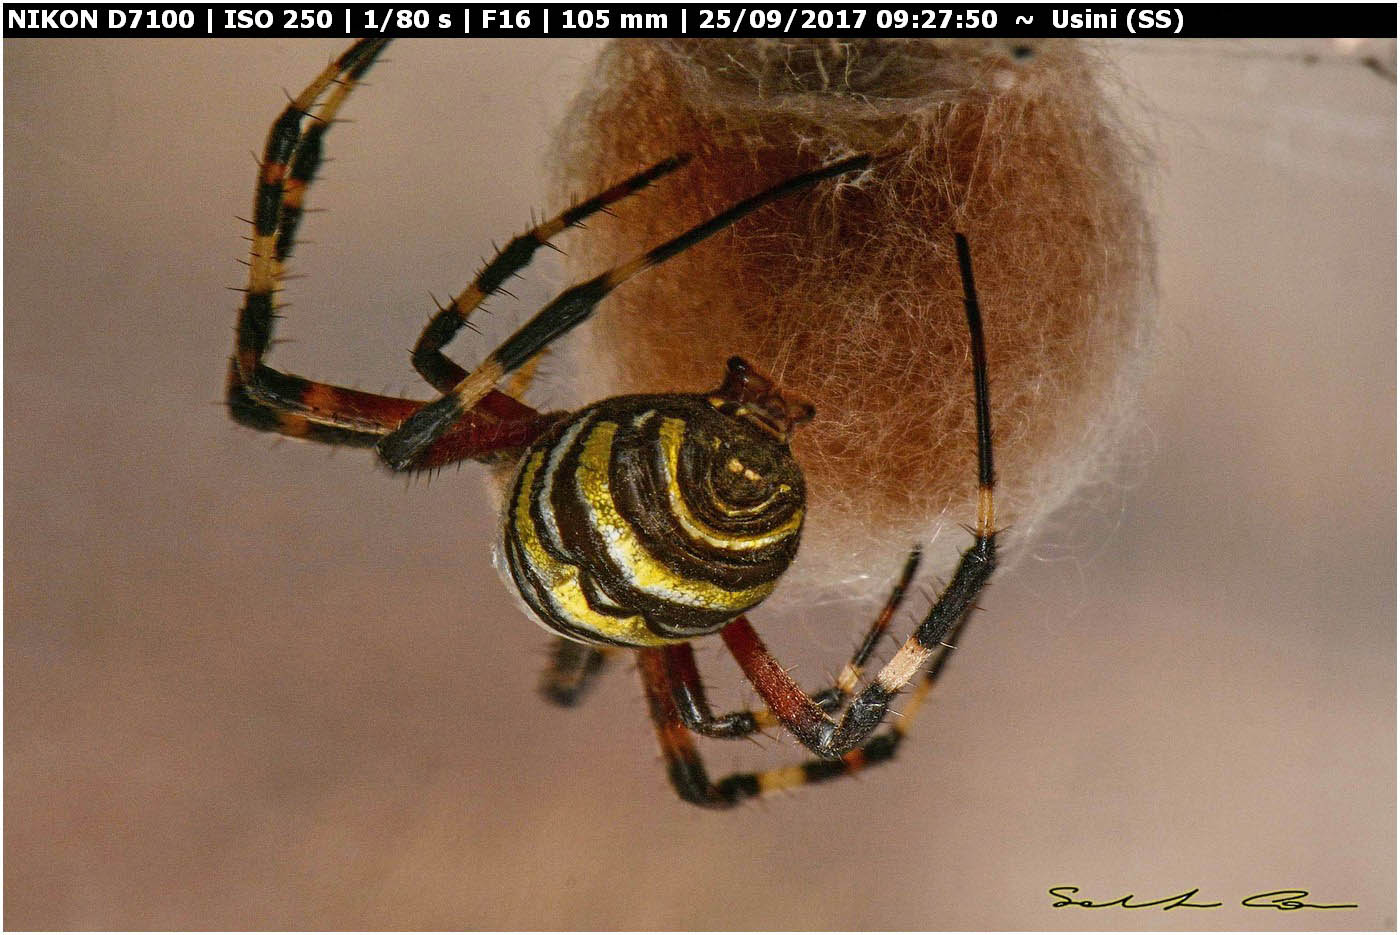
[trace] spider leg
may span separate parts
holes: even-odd
[[[756,783],[753,774],[736,774],[722,785],[711,783],[701,757],[675,703],[673,680],[665,653],[657,649],[640,649],[638,653],[638,664],[651,716],[666,765],[668,777],[677,794],[687,802],[705,807],[722,808],[732,807],[751,795],[745,793]]]
[[[271,127],[259,169],[255,197],[249,279],[236,330],[236,343],[228,377],[227,402],[233,419],[252,428],[331,444],[370,447],[420,409],[424,402],[361,392],[276,371],[262,362],[271,344],[277,296],[304,212],[304,199],[322,162],[324,139],[346,99],[385,47],[387,40],[361,40],[332,62],[288,105]],[[494,391],[405,468],[423,469],[526,445],[555,420]]]
[[[244,426],[317,442],[354,447],[371,447],[422,406],[422,402],[371,394],[306,379],[258,365],[249,384],[237,385],[231,381],[227,398],[231,416]],[[472,411],[456,423],[404,469],[426,470],[467,459],[525,447],[555,422],[556,416],[538,414],[532,419],[500,421]]]
[[[894,696],[909,683],[970,611],[976,598],[995,566],[994,481],[985,346],[967,242],[961,234],[955,235],[971,341],[978,444],[979,505],[974,544],[963,553],[953,576],[924,619],[871,683],[854,698],[837,721],[813,701],[768,651],[745,616],[738,617],[721,631],[722,639],[769,709],[801,742],[820,757],[838,759],[859,747],[881,723]]]
[[[448,392],[410,417],[406,422],[377,445],[381,457],[394,468],[409,464],[464,412],[476,405],[501,379],[531,359],[549,344],[588,318],[601,300],[620,284],[645,269],[658,264],[705,239],[766,204],[832,176],[866,167],[872,159],[867,155],[858,155],[827,165],[785,181],[743,201],[653,249],[598,276],[567,289],[547,305],[486,358],[479,366]]]
[[[735,711],[724,715],[714,715],[709,705],[690,643],[682,643],[663,647],[672,677],[675,705],[683,721],[690,730],[711,738],[742,738],[763,729],[779,725],[781,721],[767,709]],[[839,711],[859,683],[862,670],[900,605],[915,574],[920,560],[920,551],[916,548],[911,553],[883,609],[868,629],[851,658],[831,686],[810,696],[811,702],[828,714]]]
[[[788,766],[753,772],[737,772],[712,782],[676,702],[676,676],[663,649],[639,650],[639,666],[649,708],[671,784],[680,798],[690,803],[711,808],[730,808],[752,798],[852,775],[895,758],[916,713],[940,677],[953,651],[945,644],[915,688],[899,720],[838,759],[811,759]],[[966,618],[948,636],[955,637],[965,625]]]
[[[571,206],[557,216],[512,239],[477,275],[470,285],[434,315],[422,333],[412,352],[413,366],[426,381],[441,393],[449,393],[467,377],[467,371],[448,358],[441,350],[468,321],[470,315],[487,297],[501,288],[505,281],[529,264],[537,250],[549,244],[551,238],[622,199],[643,189],[659,178],[683,166],[690,161],[690,154],[678,154],[643,170],[600,194]]]
[[[609,650],[586,645],[560,637],[555,639],[549,665],[542,674],[539,689],[547,700],[564,707],[571,707],[578,703],[582,696],[591,686],[609,656]]]

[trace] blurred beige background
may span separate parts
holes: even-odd
[[[340,42],[15,42],[5,43],[5,926],[10,928],[909,928],[1386,929],[1395,927],[1395,87],[1324,43],[1164,43],[1110,47],[1152,126],[1160,154],[1161,344],[1122,463],[995,582],[939,693],[898,763],[854,780],[719,815],[680,805],[666,787],[633,671],[619,664],[584,708],[561,713],[533,693],[546,637],[523,618],[489,563],[495,520],[476,467],[410,485],[377,471],[366,454],[275,442],[232,425],[218,406],[247,247],[239,238],[266,125]],[[419,394],[406,353],[430,307],[425,293],[457,290],[482,257],[544,205],[543,145],[597,47],[584,41],[401,42],[348,109],[301,249],[275,365],[320,378]],[[846,653],[859,623],[825,618],[767,635],[813,684]],[[1215,910],[1052,909],[1047,887],[1078,884],[1093,899],[1169,896],[1196,887]],[[1241,909],[1241,897],[1291,887],[1360,909],[1323,913]],[[790,741],[706,746],[714,772],[798,756]],[[548,293],[548,268],[495,308],[500,331]],[[722,700],[747,701],[735,669],[710,648],[701,657]],[[455,345],[460,360],[486,350],[479,338]]]

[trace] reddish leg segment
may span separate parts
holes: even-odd
[[[422,408],[424,402],[372,394],[311,380],[272,369],[263,362],[271,341],[285,264],[294,249],[308,191],[321,165],[324,139],[345,100],[385,47],[385,40],[361,40],[331,63],[293,100],[274,123],[267,140],[256,186],[249,279],[238,321],[236,345],[228,378],[227,401],[234,419],[256,429],[333,444],[371,447]],[[525,446],[555,421],[493,389],[468,413],[403,469],[418,470]]]

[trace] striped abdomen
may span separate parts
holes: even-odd
[[[505,513],[504,551],[511,574],[525,601],[548,629],[583,642],[646,646],[682,641],[714,631],[768,596],[796,553],[803,516],[804,487],[801,473],[783,441],[749,421],[721,413],[704,395],[622,396],[583,409],[538,440],[525,454]]]

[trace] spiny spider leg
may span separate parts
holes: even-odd
[[[382,50],[383,41],[363,39],[329,64],[286,108],[273,124],[267,139],[256,186],[249,279],[244,304],[239,313],[235,353],[230,366],[228,399],[235,418],[256,428],[280,430],[293,435],[315,436],[315,425],[296,413],[286,397],[303,393],[306,387],[283,386],[272,400],[261,400],[259,370],[270,343],[275,315],[274,296],[280,289],[284,260],[290,254],[301,218],[303,194],[319,166],[322,138],[346,96]],[[338,85],[307,133],[301,131],[302,121],[332,83]],[[368,399],[362,421],[370,426],[379,420],[375,398]],[[356,434],[361,428],[351,419],[351,424],[336,426],[335,441],[349,441],[339,436]]]
[[[409,465],[465,412],[469,410],[504,377],[528,361],[551,342],[587,319],[602,299],[624,281],[694,245],[768,203],[828,178],[868,166],[872,157],[864,154],[835,162],[787,180],[741,202],[676,237],[631,260],[561,293],[493,352],[481,364],[448,393],[424,407],[378,444],[379,455],[393,468]]]
[[[722,715],[713,715],[707,699],[690,643],[681,643],[662,648],[671,670],[675,705],[683,721],[690,730],[711,738],[736,738],[748,736],[762,729],[776,726],[781,723],[768,709],[741,710]],[[853,655],[831,686],[810,696],[811,702],[828,714],[840,710],[858,684],[864,667],[901,603],[916,572],[920,558],[920,550],[913,549],[883,609],[868,629]]]
[[[849,776],[893,759],[906,736],[915,715],[942,674],[952,654],[951,646],[944,644],[911,695],[899,720],[838,759],[810,759],[794,765],[755,772],[736,772],[712,783],[675,701],[675,678],[661,649],[639,650],[639,669],[670,781],[677,794],[686,802],[712,808],[730,808],[754,797]],[[946,635],[954,641],[965,627],[967,616]]]
[[[467,372],[441,352],[485,298],[500,289],[506,281],[530,263],[536,251],[549,243],[551,238],[622,199],[643,189],[659,178],[683,166],[690,161],[690,154],[678,154],[648,168],[594,197],[578,203],[551,219],[512,239],[478,274],[470,285],[434,315],[422,333],[411,354],[414,367],[425,380],[441,393],[448,393],[467,377]]]
[[[346,99],[385,47],[387,40],[361,40],[325,68],[284,110],[270,130],[259,171],[255,199],[249,281],[238,320],[235,352],[230,368],[226,399],[234,419],[256,429],[328,443],[370,447],[421,408],[424,402],[361,392],[276,371],[262,363],[271,343],[276,307],[274,297],[280,291],[286,261],[295,247],[305,196],[321,165],[324,140]],[[494,391],[407,467],[424,469],[527,444],[555,420]],[[320,101],[320,109],[314,116],[310,110]]]
[[[978,444],[979,505],[974,544],[963,553],[956,571],[923,621],[867,687],[857,695],[837,722],[805,693],[768,651],[745,616],[740,616],[720,631],[724,642],[769,709],[810,750],[823,758],[839,758],[858,747],[878,727],[895,695],[908,684],[973,606],[973,601],[995,568],[994,476],[984,339],[967,241],[960,233],[955,236],[971,343]]]

